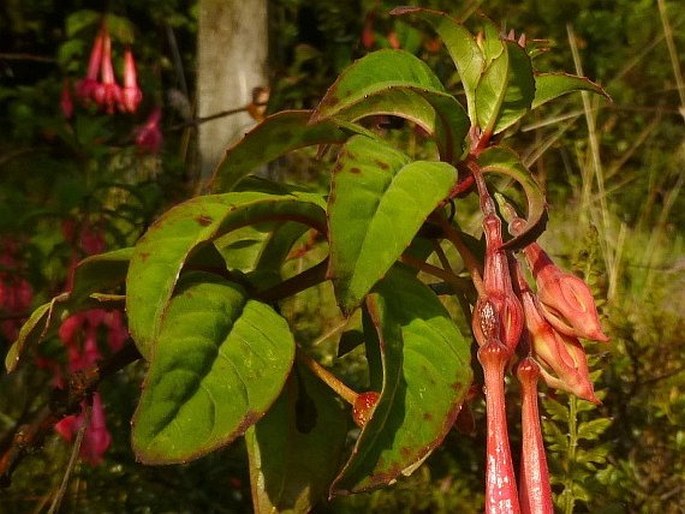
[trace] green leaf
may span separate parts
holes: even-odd
[[[440,162],[417,161],[410,163],[408,157],[382,142],[361,136],[354,136],[342,149],[334,172],[329,199],[329,225],[330,261],[328,276],[332,279],[339,305],[344,312],[349,313],[358,305],[369,290],[387,271],[409,245],[427,217],[447,195],[457,178],[456,170],[450,165]]]
[[[214,192],[226,192],[232,190],[241,179],[261,166],[291,151],[312,145],[337,144],[345,142],[357,129],[346,128],[330,120],[310,124],[311,111],[283,111],[268,117],[227,150],[226,155],[215,170],[210,185]]]
[[[553,420],[558,421],[565,423],[568,423],[569,417],[569,412],[568,408],[560,403],[554,399],[547,397],[543,402],[544,408]]]
[[[83,9],[85,10],[80,10],[73,13],[68,16],[65,23],[67,37],[72,38],[81,31],[91,26],[101,22],[102,18],[102,14],[92,10]]]
[[[364,427],[356,443],[351,457],[332,486],[332,492],[339,494],[360,492],[391,483],[401,474],[408,475],[420,465],[451,429],[472,379],[470,360],[470,341],[463,337],[436,296],[405,267],[394,267],[367,298],[366,304],[373,329],[379,341],[383,367],[383,385],[378,403],[371,418]]]
[[[592,82],[587,78],[564,73],[543,73],[535,75],[535,96],[533,100],[531,108],[535,109],[554,99],[566,94],[577,91],[588,91],[602,95],[609,99],[611,98],[602,87]]]
[[[142,355],[149,359],[154,342],[159,332],[161,321],[179,275],[185,263],[198,248],[235,229],[251,224],[269,221],[296,221],[313,227],[322,233],[326,233],[324,203],[319,195],[295,192],[287,195],[274,195],[256,192],[234,192],[221,195],[211,195],[194,198],[171,209],[158,219],[136,245],[127,278],[127,309],[130,331]]]
[[[475,92],[478,81],[484,68],[484,59],[481,51],[471,33],[455,19],[442,12],[414,7],[397,7],[391,11],[391,15],[409,15],[425,21],[431,25],[443,41],[459,72],[467,100],[469,117],[474,125],[476,121],[475,108]]]
[[[319,501],[324,499],[337,470],[343,454],[350,417],[330,389],[303,367],[296,367],[287,382],[283,391],[265,417],[247,431],[245,435],[250,465],[254,510],[257,514],[268,513],[308,513]]]
[[[600,435],[604,433],[612,423],[611,418],[600,418],[589,421],[580,423],[578,426],[578,430],[577,435],[578,439],[594,440],[598,439]]]
[[[521,233],[505,243],[504,247],[513,250],[520,249],[534,241],[544,230],[547,220],[546,200],[542,191],[532,176],[530,172],[520,160],[517,154],[511,150],[500,146],[493,146],[482,152],[477,159],[483,173],[498,173],[511,177],[521,185],[527,198],[528,209],[526,225]]]
[[[503,41],[505,50],[495,58],[485,70],[476,89],[476,106],[478,123],[484,134],[498,134],[515,123],[529,111],[535,94],[535,83],[530,59],[523,48],[510,41]]]
[[[151,464],[180,463],[197,458],[229,443],[258,421],[276,399],[282,389],[293,363],[295,343],[286,321],[269,306],[249,298],[238,285],[203,274],[191,274],[180,286],[180,291],[170,302],[132,423],[132,444],[138,461]]]
[[[446,93],[442,85],[425,63],[410,53],[400,50],[382,50],[370,54],[358,60],[345,70],[331,87],[313,113],[312,118],[314,122],[333,117],[353,121],[372,115],[391,115],[410,120],[435,137],[442,160],[450,162],[461,154],[463,143],[470,125],[462,106],[454,97]]]
[[[67,316],[81,310],[92,308],[101,308],[111,303],[111,298],[101,294],[124,283],[130,259],[133,253],[133,248],[126,248],[88,257],[79,262],[75,268],[72,291],[58,295],[49,302],[37,307],[30,317],[23,325],[16,340],[10,348],[6,356],[5,365],[9,373],[15,370],[18,365],[23,354],[31,347],[38,344],[53,333]]]

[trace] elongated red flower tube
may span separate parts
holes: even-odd
[[[124,57],[124,73],[123,75],[124,85],[121,91],[119,107],[121,111],[132,113],[136,111],[142,99],[142,92],[137,81],[137,75],[135,61],[133,54],[130,48],[125,50]]]
[[[538,401],[537,383],[540,375],[540,368],[532,358],[526,357],[519,364],[517,368],[517,377],[521,385],[522,403],[522,439],[519,489],[520,505],[522,514],[554,514],[549,473],[546,458],[539,412]]]
[[[121,96],[121,88],[116,82],[113,67],[111,53],[111,39],[105,27],[103,30],[102,43],[101,78],[102,82],[98,84],[93,93],[94,100],[107,111],[107,113],[112,114],[116,105],[120,102]]]
[[[504,371],[511,354],[504,344],[493,337],[478,350],[478,357],[484,372],[484,388],[486,401],[487,421],[486,478],[485,501],[485,514],[516,514],[520,512],[516,481],[509,442],[505,405],[504,380]]]
[[[93,97],[95,90],[99,85],[98,78],[98,74],[100,70],[102,59],[104,34],[102,30],[96,36],[91,52],[86,77],[77,83],[75,89],[77,96],[84,100],[94,99]]]

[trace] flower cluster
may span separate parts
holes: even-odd
[[[537,399],[537,382],[540,375],[548,386],[570,392],[588,401],[597,402],[589,376],[587,359],[579,338],[608,341],[601,328],[597,311],[590,289],[581,279],[558,268],[536,242],[524,248],[523,253],[536,283],[537,292],[533,292],[516,257],[503,246],[502,224],[481,174],[475,174],[480,198],[486,247],[482,288],[472,316],[472,328],[479,347],[478,358],[483,368],[488,428],[486,486],[486,513],[503,513],[525,512],[553,513],[552,498],[539,418]],[[522,409],[523,444],[518,492],[509,445],[504,392],[504,374],[517,351],[523,356],[516,370],[523,396]],[[508,204],[504,208],[512,236],[521,233],[525,223]]]
[[[112,61],[111,40],[107,27],[103,25],[96,37],[91,52],[86,77],[78,82],[75,89],[77,96],[85,101],[91,101],[102,108],[111,115],[117,109],[121,112],[135,113],[142,99],[142,92],[138,85],[135,61],[131,49],[127,48],[124,53],[123,88],[116,81]]]

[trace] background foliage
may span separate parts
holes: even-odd
[[[492,18],[533,38],[552,39],[556,48],[538,59],[539,68],[578,70],[607,88],[614,103],[572,97],[524,123],[517,144],[548,192],[552,208],[545,246],[593,285],[595,297],[603,299],[602,314],[612,342],[589,350],[599,356],[593,366],[603,402],[599,409],[562,395],[545,398],[546,429],[559,509],[564,512],[685,512],[685,429],[684,360],[685,255],[683,251],[685,154],[682,78],[685,9],[679,2],[574,0],[559,2],[493,0],[466,2],[458,7],[445,0],[408,2],[469,17],[480,7]],[[65,235],[64,222],[75,223],[81,236],[92,226],[100,230],[109,249],[131,244],[161,210],[192,194],[197,184],[192,125],[187,123],[193,100],[193,60],[197,27],[194,2],[111,2],[111,12],[121,19],[113,39],[134,44],[145,100],[139,115],[112,117],[84,108],[67,124],[58,105],[64,79],[82,77],[96,26],[79,23],[87,9],[100,8],[89,2],[35,0],[3,3],[0,9],[0,118],[4,136],[0,142],[0,250],[13,258],[0,263],[3,284],[16,284],[20,277],[32,286],[34,307],[62,289],[73,254],[85,254],[84,246]],[[335,0],[270,0],[272,93],[269,110],[313,106],[344,67],[370,49],[398,45],[425,58],[448,86],[458,87],[454,70],[425,27],[413,28],[391,19],[386,13],[399,2],[363,0],[342,4]],[[238,444],[190,465],[165,468],[139,466],[131,458],[129,425],[143,371],[136,364],[103,385],[108,421],[115,442],[100,467],[78,465],[64,500],[64,511],[191,512],[241,512],[250,508],[245,450]],[[387,490],[337,500],[320,512],[480,512],[484,440],[467,426],[459,426],[416,474]],[[69,457],[70,447],[55,436],[20,465],[11,488],[2,493],[2,512],[37,510],[57,490]],[[364,380],[359,357],[353,353],[336,360],[332,340],[315,340],[336,325],[332,306],[315,306],[323,291],[313,291],[288,306],[300,320],[297,337],[314,345],[323,362],[337,367],[353,385]],[[34,395],[52,379],[46,370],[28,368],[0,379],[0,447],[16,422],[47,398]],[[163,105],[164,148],[158,155],[141,154],[132,143],[133,131],[154,105]],[[280,175],[324,186],[312,155],[304,154],[278,164]],[[1,307],[2,322],[14,322],[24,314]],[[474,424],[484,424],[482,405],[473,406]],[[44,350],[49,355],[60,356],[58,340]],[[669,52],[669,39],[681,53]]]

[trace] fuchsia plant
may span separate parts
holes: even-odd
[[[149,366],[132,424],[132,448],[139,462],[150,464],[187,463],[244,436],[248,454],[255,512],[273,512],[288,508],[305,513],[326,497],[372,490],[412,473],[446,437],[473,387],[472,343],[482,368],[487,420],[485,511],[490,514],[552,512],[552,500],[541,432],[537,396],[538,375],[550,386],[596,401],[580,337],[606,341],[590,291],[580,280],[556,267],[535,242],[546,226],[546,198],[524,163],[504,142],[527,113],[566,93],[584,90],[604,95],[602,88],[580,76],[535,72],[525,36],[505,35],[485,17],[476,35],[444,13],[408,7],[391,11],[412,23],[429,25],[443,41],[459,73],[466,102],[463,106],[424,62],[406,51],[393,48],[370,53],[344,70],[313,111],[287,111],[271,115],[227,151],[204,195],[181,203],[162,215],[134,247],[89,257],[76,266],[72,291],[37,309],[8,354],[6,364],[12,371],[31,347],[57,329],[55,320],[88,309],[95,300],[103,310],[116,310],[124,301],[131,340],[121,352],[135,350]],[[340,339],[363,347],[368,365],[366,392],[356,392],[309,354],[310,341],[295,339],[283,301],[326,282],[346,326]],[[287,153],[310,145],[334,150],[329,191],[324,195],[249,176],[252,171]],[[505,376],[515,368],[521,383],[523,446],[518,480],[513,464],[506,413]],[[413,137],[424,137],[420,159],[410,156],[398,139],[366,123],[381,116],[405,118]],[[468,234],[459,225],[461,198],[477,194],[482,218],[482,234]],[[156,147],[157,114],[138,134],[140,144]],[[520,210],[501,200],[492,176],[507,176],[506,197],[519,199]],[[72,405],[98,384],[98,372],[91,382],[69,394]],[[449,312],[439,296],[454,295],[463,312]],[[521,252],[527,260],[538,289],[529,285],[522,269]],[[459,317],[472,327],[472,336],[461,332]],[[298,272],[287,262],[294,256],[302,261]],[[93,49],[108,54],[106,38]]]

